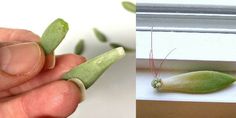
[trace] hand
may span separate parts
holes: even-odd
[[[7,45],[3,46],[0,44],[0,118],[27,118],[44,117],[57,118],[66,117],[73,113],[77,106],[80,101],[80,91],[78,87],[73,83],[68,81],[59,80],[63,74],[68,71],[75,66],[84,62],[85,62],[85,58],[81,56],[70,54],[63,55],[56,57],[56,64],[54,69],[41,72],[42,66],[44,62],[44,54],[42,50],[35,42],[39,41],[39,37],[31,32],[26,30],[0,28],[0,42],[22,41],[35,41],[18,44]]]

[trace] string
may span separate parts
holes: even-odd
[[[154,58],[153,53],[153,26],[151,29],[151,46],[149,54],[149,62],[150,70],[154,77],[156,78],[160,78],[159,69],[157,68],[156,67]],[[167,58],[176,48],[175,48],[171,50],[165,57],[161,62],[159,68],[161,69],[163,64]]]
[[[155,65],[155,61],[153,55],[153,26],[151,29],[151,46],[149,54],[149,62],[150,70],[154,77],[158,77],[158,73],[159,75],[158,70]]]

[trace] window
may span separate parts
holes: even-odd
[[[232,93],[236,90],[236,87],[233,86],[222,91],[209,94],[199,95],[172,93],[161,94],[152,89],[150,84],[153,78],[151,74],[148,70],[148,59],[150,47],[151,27],[154,27],[153,37],[154,57],[156,59],[156,63],[160,63],[164,58],[172,49],[176,48],[176,50],[169,55],[162,67],[161,76],[164,78],[172,76],[181,73],[194,70],[210,70],[227,71],[227,73],[235,74],[236,68],[236,7],[230,6],[228,5],[236,5],[236,3],[230,1],[218,2],[207,1],[203,2],[203,0],[195,0],[187,3],[187,0],[183,0],[179,2],[172,0],[161,0],[156,3],[155,0],[139,0],[137,3],[136,49],[137,76],[136,79],[137,83],[136,90],[136,96],[137,100],[148,100],[181,101],[191,101],[204,102],[208,101],[213,102],[236,102],[235,98]]]
[[[155,3],[162,4],[191,4],[206,5],[228,5],[233,6],[231,5],[236,5],[236,1],[228,0],[221,1],[219,0],[157,0],[159,1],[155,0],[137,0],[138,5],[139,4],[142,3],[157,4]]]

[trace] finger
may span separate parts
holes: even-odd
[[[80,91],[76,85],[74,83],[67,81],[60,80],[41,87],[37,89],[31,91],[23,95],[22,95],[3,103],[0,103],[0,117],[3,118],[12,118],[17,116],[23,118],[27,118],[46,117],[63,118],[67,117],[72,113],[73,113],[77,106],[80,101],[81,96],[80,95]]]
[[[14,29],[4,28],[0,28],[0,42],[13,41],[39,41],[40,37],[32,32],[27,30],[21,29]]]
[[[55,68],[51,70],[46,71],[42,73],[41,73],[32,79],[23,84],[20,85],[9,89],[4,91],[1,91],[0,94],[0,98],[2,97],[6,97],[19,94],[30,90],[43,85],[52,81],[54,81],[60,79],[65,72],[67,72],[74,67],[84,62],[85,62],[86,59],[84,57],[72,54],[68,54],[64,55],[58,56],[56,60],[57,60]]]
[[[33,77],[38,74],[41,70],[43,66],[45,58],[44,53],[40,46],[35,42],[24,42],[24,43],[8,45],[9,46],[0,47],[0,91],[3,90],[19,85]]]
[[[40,71],[44,62],[44,54],[42,53],[42,49],[35,43],[29,42],[27,43],[17,44],[7,45],[9,46],[0,47],[0,90],[8,89],[9,88],[16,85],[20,84],[34,76]],[[16,29],[0,28],[0,42],[19,41],[38,41],[39,37],[33,33],[29,31],[26,30]]]

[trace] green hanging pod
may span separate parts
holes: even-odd
[[[202,93],[208,93],[217,91],[225,88],[232,84],[236,79],[235,77],[228,74],[223,73],[214,71],[197,71],[195,72],[191,72],[175,76],[165,79],[157,79],[152,81],[152,86],[160,91],[173,92],[193,93],[197,94]]]

